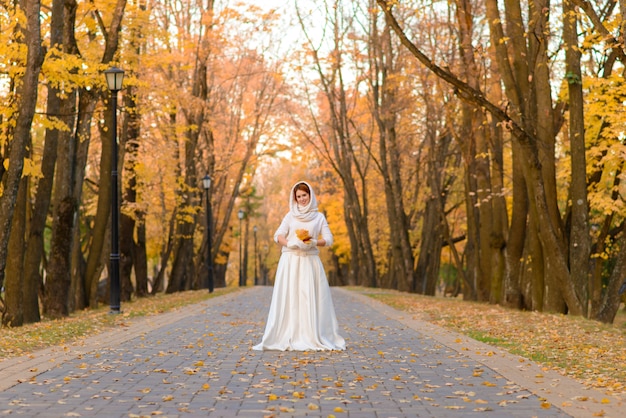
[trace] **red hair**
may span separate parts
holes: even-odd
[[[306,183],[300,182],[302,183],[298,183],[294,188],[294,192],[293,190],[294,196],[293,195],[295,201],[296,199],[296,194],[298,190],[306,192],[310,197],[311,194],[310,189],[308,185]]]

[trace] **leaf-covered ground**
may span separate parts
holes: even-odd
[[[124,323],[133,318],[159,314],[230,292],[235,290],[235,288],[218,289],[210,295],[206,290],[181,292],[172,294],[161,294],[122,303],[122,313],[113,315],[109,314],[109,306],[103,306],[95,310],[79,311],[67,318],[55,320],[44,320],[38,323],[28,324],[21,327],[10,328],[4,327],[0,328],[0,359],[19,356],[54,345],[66,344],[105,331],[110,328]]]
[[[512,353],[528,358],[576,379],[589,386],[617,393],[626,393],[626,315],[622,309],[614,325],[607,325],[577,317],[510,310],[498,306],[469,302],[451,298],[429,297],[380,289],[352,288],[398,309],[412,313],[418,318],[472,337],[480,341],[504,348]],[[166,295],[162,294],[122,304],[123,314],[111,316],[107,307],[92,311],[82,311],[62,320],[49,320],[16,328],[0,328],[0,359],[23,355],[48,346],[64,344],[96,334],[135,317],[147,316],[165,312],[236,290],[236,288],[217,289],[213,294],[203,291],[192,291]]]
[[[588,386],[619,394],[626,393],[626,312],[622,309],[613,325],[608,325],[578,317],[523,311],[510,310],[499,306],[463,301],[459,299],[413,295],[389,290],[360,288],[356,290],[381,301],[395,308],[415,315],[417,319],[424,320],[469,336],[475,339],[507,350],[512,353],[531,359],[548,368],[554,369],[579,381]]]

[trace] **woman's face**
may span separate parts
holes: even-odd
[[[309,203],[310,197],[309,193],[305,191],[301,190],[297,190],[295,195],[296,197],[296,202],[301,206],[305,206]]]

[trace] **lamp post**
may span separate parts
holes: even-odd
[[[203,187],[205,191],[206,199],[206,217],[207,245],[207,265],[208,269],[207,282],[208,280],[207,287],[210,293],[212,293],[214,289],[213,264],[212,255],[212,235],[211,231],[212,225],[212,210],[210,202],[209,193],[210,188],[211,184],[211,178],[208,174],[202,179]]]
[[[258,261],[257,242],[257,227],[256,224],[253,228],[254,244],[254,284],[256,285],[260,284],[258,283],[257,268]]]
[[[263,277],[263,285],[268,285],[268,273],[267,260],[269,252],[269,248],[267,244],[264,244],[263,249],[263,261],[262,266],[261,273]]]
[[[245,283],[243,279],[243,261],[242,240],[243,232],[242,225],[242,221],[246,213],[242,210],[244,209],[239,209],[238,213],[239,223],[239,233],[240,231],[239,248],[240,267],[239,272],[239,286],[241,287],[245,286]]]
[[[117,134],[117,92],[121,90],[124,76],[124,71],[116,67],[113,67],[104,71],[106,79],[107,85],[111,93],[112,120],[111,127],[112,148],[111,169],[111,242],[110,265],[110,313],[116,314],[120,313],[120,276],[119,229],[119,215],[120,209],[118,187],[118,157]]]

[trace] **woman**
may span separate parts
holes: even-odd
[[[318,246],[330,246],[334,240],[324,215],[318,211],[316,197],[310,185],[305,182],[299,182],[291,188],[289,203],[290,212],[284,217],[273,238],[282,248],[275,279],[271,304],[262,341],[253,347],[254,350],[294,350],[298,351],[315,350],[345,350],[345,341],[338,333],[338,326],[327,278],[319,254]]]

